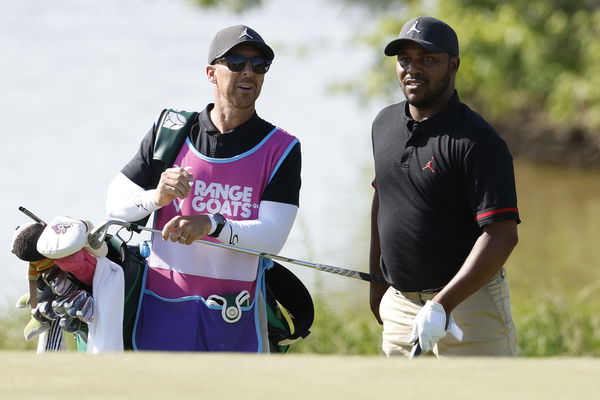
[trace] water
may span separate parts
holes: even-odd
[[[16,210],[21,204],[47,221],[60,214],[89,219],[97,223],[105,219],[104,202],[106,186],[118,170],[133,156],[141,139],[164,107],[201,110],[212,98],[212,87],[206,79],[204,71],[209,43],[216,31],[230,25],[244,23],[254,27],[275,48],[276,60],[267,76],[257,107],[259,115],[299,137],[303,152],[303,184],[299,217],[282,254],[294,258],[366,270],[365,232],[370,201],[370,154],[370,125],[378,106],[360,107],[352,96],[327,96],[327,85],[339,79],[352,79],[369,60],[369,52],[351,42],[361,16],[349,14],[332,3],[324,6],[317,0],[298,2],[291,0],[272,2],[265,8],[240,16],[197,8],[184,1],[153,0],[49,1],[20,0],[0,2],[0,51],[3,55],[0,67],[0,112],[3,128],[0,134],[2,183],[0,241],[4,249],[0,254],[4,270],[0,277],[0,296],[9,306],[26,289],[25,264],[8,252],[15,226],[30,220]],[[366,287],[363,282],[289,266],[314,289],[326,293]]]
[[[545,298],[573,299],[576,295],[594,300],[588,304],[597,306],[600,295],[600,253],[598,253],[598,240],[600,233],[600,172],[569,169],[562,166],[542,165],[534,165],[523,162],[517,162],[516,169],[520,213],[523,221],[519,228],[520,242],[507,264],[510,281],[516,301],[523,301],[531,305],[531,301],[540,297]]]

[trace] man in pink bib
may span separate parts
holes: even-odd
[[[255,103],[274,56],[273,51],[256,31],[244,25],[235,25],[219,31],[210,44],[206,76],[214,86],[214,101],[198,114],[166,109],[143,140],[137,153],[109,185],[106,210],[111,217],[131,221],[142,220],[154,212],[153,224],[163,235],[153,235],[133,337],[133,347],[137,350],[269,352],[265,300],[264,271],[272,266],[272,261],[245,254],[192,242],[199,238],[270,253],[280,252],[292,227],[299,205],[301,154],[298,139],[259,117],[255,110]],[[177,145],[170,144],[174,159],[166,161],[159,156],[163,132],[184,135]]]

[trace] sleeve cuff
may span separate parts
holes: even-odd
[[[154,197],[156,189],[153,189],[142,192],[139,198],[139,203],[138,205],[143,208],[149,212],[153,212],[161,208],[161,206],[156,205],[154,201]]]
[[[217,228],[217,223],[214,218],[212,214],[208,214],[209,219],[211,223],[211,228],[209,232],[208,231],[208,235],[213,234]]]

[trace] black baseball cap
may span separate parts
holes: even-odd
[[[459,56],[459,46],[457,36],[455,32],[449,25],[442,21],[432,17],[421,16],[412,19],[405,24],[402,28],[397,39],[395,39],[388,43],[384,51],[385,55],[390,56],[396,56],[401,46],[407,42],[413,42],[419,44],[429,51],[435,53],[446,52],[453,56]]]
[[[217,32],[210,45],[208,55],[208,63],[213,64],[215,60],[224,56],[234,47],[242,44],[256,47],[261,53],[263,57],[269,60],[274,60],[274,52],[265,42],[257,32],[251,28],[245,25],[234,25]]]

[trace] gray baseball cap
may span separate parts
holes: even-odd
[[[412,19],[405,24],[402,28],[397,39],[395,39],[388,43],[384,51],[385,55],[390,56],[396,56],[402,45],[408,42],[413,42],[422,46],[431,52],[437,53],[446,52],[453,56],[459,56],[459,46],[457,36],[455,32],[449,25],[442,21],[432,17],[421,16]]]
[[[253,29],[245,25],[235,25],[217,32],[210,45],[208,55],[208,63],[213,64],[215,60],[222,57],[234,47],[242,44],[256,47],[261,53],[264,58],[270,60],[274,60],[274,52],[265,42],[261,36]]]

